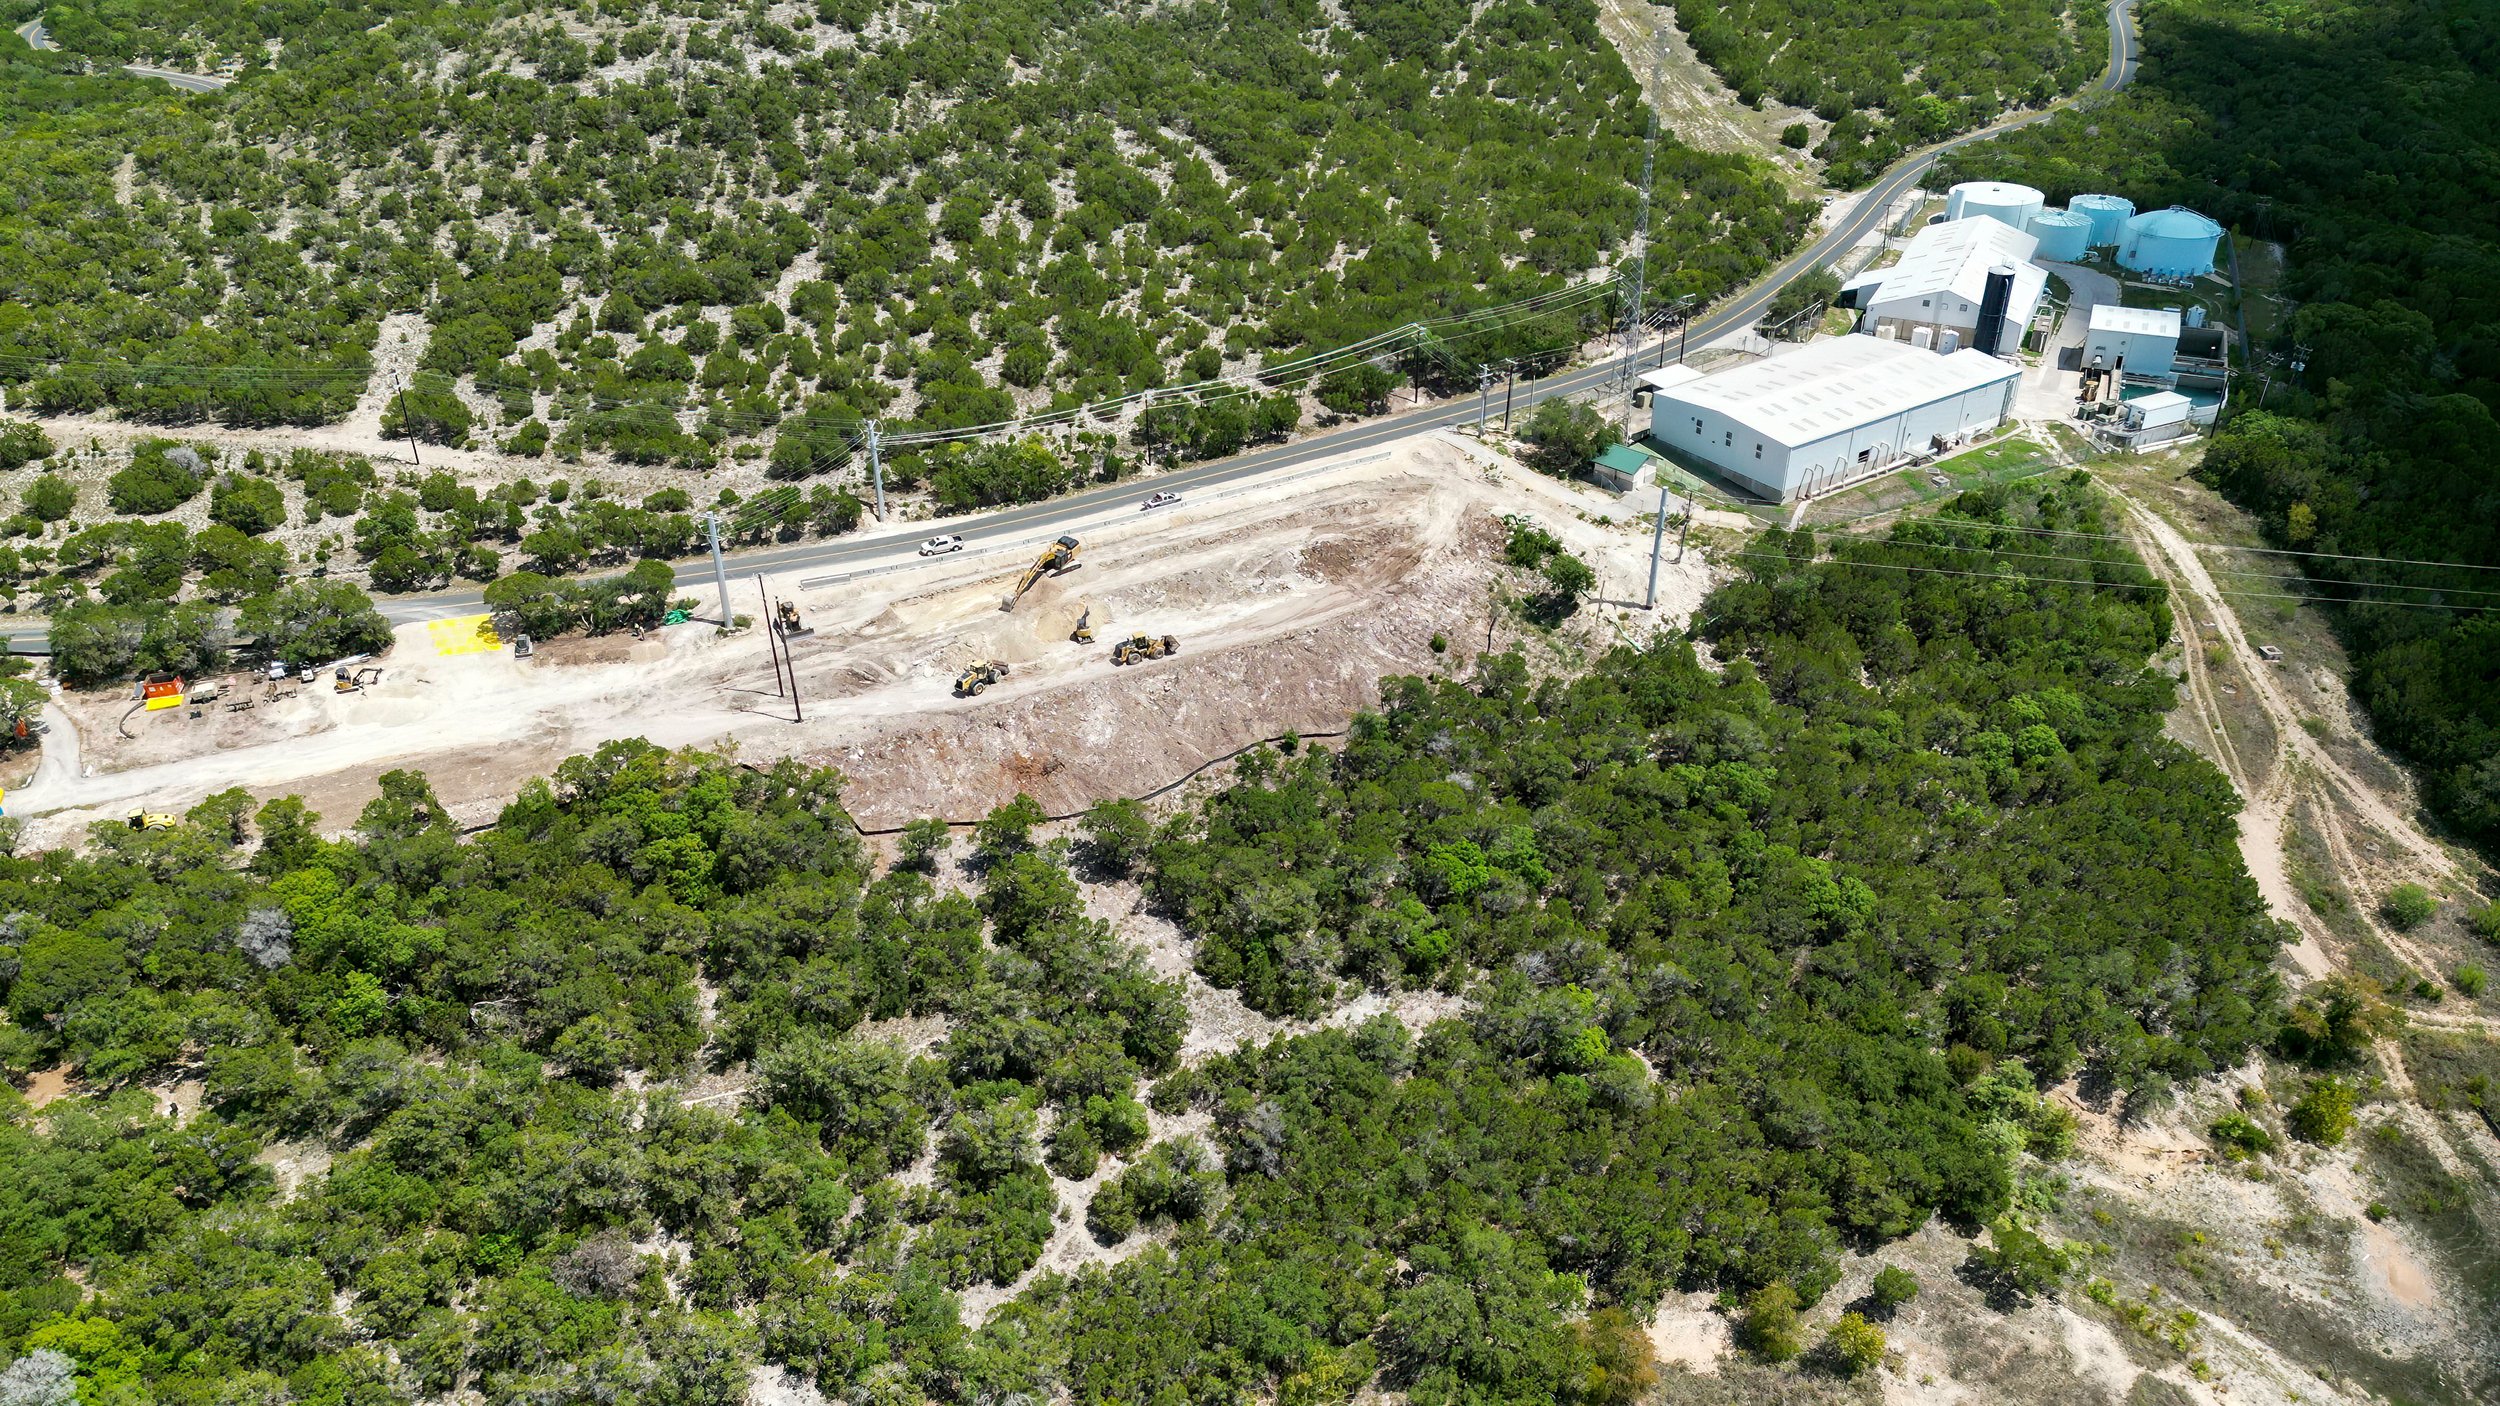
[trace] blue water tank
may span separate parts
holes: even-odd
[[[2177,206],[2138,215],[2126,222],[2117,259],[2125,268],[2168,277],[2193,276],[2213,271],[2215,248],[2224,231],[2220,225],[2198,212]]]
[[[2080,194],[2073,198],[2067,207],[2071,212],[2085,216],[2090,223],[2089,246],[2094,248],[2115,247],[2121,242],[2125,222],[2135,215],[2135,208],[2130,200],[2123,197],[2103,194]]]
[[[2039,241],[2036,255],[2039,259],[2061,262],[2072,262],[2084,257],[2092,222],[2087,216],[2051,207],[2032,217],[2027,229]]]

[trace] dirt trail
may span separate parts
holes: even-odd
[[[2191,598],[2190,618],[2209,620],[2274,731],[2277,742],[2260,775],[2241,757],[2226,730],[2202,661],[2201,633],[2184,647],[2191,699],[2214,738],[2224,767],[2243,796],[2242,848],[2249,868],[2276,914],[2297,926],[2304,940],[2290,955],[2306,976],[2321,976],[2331,936],[2299,897],[2289,877],[2281,838],[2303,789],[2318,793],[2320,829],[2335,867],[2372,934],[2402,961],[2435,978],[2442,967],[2423,947],[2377,920],[2375,899],[2384,889],[2378,878],[2389,866],[2407,864],[2436,881],[2462,880],[2457,862],[2396,803],[2354,774],[2301,726],[2301,711],[2291,702],[2185,535],[2140,500],[2107,483],[2103,484],[2123,503],[2146,560],[2165,581]],[[2388,840],[2398,853],[2365,865],[2345,836],[2338,807],[2349,807],[2362,824]],[[2422,1012],[2419,1023],[2493,1034],[2500,1026],[2483,1016]],[[2385,1063],[2399,1062],[2394,1050],[2385,1050]]]
[[[1759,109],[1747,107],[1698,57],[1676,20],[1671,5],[1647,0],[1599,0],[1599,27],[1616,47],[1667,131],[1686,144],[1707,151],[1756,155],[1775,166],[1797,194],[1819,191],[1822,183],[1810,157],[1780,145],[1779,132],[1790,123],[1805,122],[1818,141],[1826,125],[1807,110],[1790,108],[1769,100]]]

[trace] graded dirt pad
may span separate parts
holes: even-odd
[[[1330,733],[1377,700],[1383,675],[1459,668],[1483,648],[1489,622],[1500,644],[1570,652],[1686,620],[1710,582],[1701,554],[1663,569],[1657,614],[1592,602],[1558,637],[1537,635],[1491,601],[1508,514],[1530,515],[1596,569],[1602,586],[1644,579],[1650,538],[1611,494],[1541,478],[1482,446],[1423,435],[1378,458],[1198,495],[1174,510],[1092,516],[1074,525],[1085,546],[1077,568],[1041,581],[1008,612],[999,606],[1052,528],[1013,550],[922,560],[805,590],[786,577],[769,583],[816,631],[791,645],[805,722],[777,685],[760,631],[723,637],[699,622],[631,638],[542,641],[535,657],[433,654],[424,625],[403,628],[377,688],[335,696],[326,677],[288,699],[229,716],[221,706],[117,734],[126,695],[69,700],[80,750],[9,798],[11,814],[34,816],[26,844],[60,843],[136,804],[176,811],[231,785],[261,797],[302,793],[333,830],[351,825],[384,770],[418,769],[463,824],[485,823],[527,780],[609,740],[641,736],[663,746],[726,746],[751,763],[792,755],[844,769],[855,818],[874,829],[929,815],[972,820],[1023,790],[1056,813],[1165,786],[1247,743],[1288,732]],[[1178,637],[1178,656],[1119,669],[1109,662],[1113,642],[1135,632]],[[1003,660],[1011,673],[978,699],[955,699],[950,685],[967,662]],[[1077,645],[1068,635],[1088,615],[1097,640]]]
[[[1237,748],[1286,731],[1333,732],[1360,708],[1376,705],[1383,675],[1428,672],[1441,662],[1429,640],[1480,628],[1486,606],[1482,584],[1499,549],[1502,531],[1493,514],[1416,477],[1322,492],[1248,523],[1230,517],[1113,566],[1100,561],[1036,587],[1012,614],[995,609],[995,591],[976,587],[895,607],[959,621],[949,639],[908,633],[890,642],[872,638],[815,661],[812,668],[854,688],[874,676],[948,684],[954,672],[978,657],[1007,661],[1014,672],[979,701],[944,699],[919,721],[849,746],[807,754],[852,776],[851,805],[862,826],[881,829],[924,815],[972,820],[1023,790],[1053,813],[1068,813],[1104,796],[1149,791]],[[1123,668],[1109,663],[1111,644],[1135,632],[1179,637],[1179,656]],[[1078,616],[1089,613],[1098,638],[1091,646],[1068,640]]]

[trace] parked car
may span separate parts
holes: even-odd
[[[1146,498],[1141,504],[1141,511],[1179,504],[1182,500],[1181,493],[1170,491],[1159,491]]]
[[[966,546],[961,535],[947,534],[930,538],[923,542],[918,549],[919,555],[926,557],[960,551]]]

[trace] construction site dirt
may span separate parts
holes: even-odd
[[[127,695],[69,700],[76,736],[8,806],[46,844],[138,805],[165,811],[237,785],[257,796],[302,794],[334,831],[351,826],[385,770],[422,770],[458,819],[483,824],[523,785],[567,756],[619,738],[730,749],[749,761],[791,756],[843,770],[853,818],[872,830],[927,816],[971,820],[1022,791],[1056,814],[1157,789],[1262,737],[1341,730],[1356,711],[1377,704],[1383,676],[1449,671],[1487,645],[1579,650],[1681,624],[1709,584],[1702,558],[1664,564],[1656,612],[1640,610],[1651,547],[1642,502],[1547,479],[1476,443],[1441,434],[1404,441],[1386,457],[1186,502],[1177,509],[1084,528],[1081,558],[1002,610],[1031,553],[951,556],[803,591],[790,579],[767,582],[815,631],[789,649],[805,722],[781,693],[761,629],[722,635],[700,620],[633,638],[547,641],[534,657],[431,649],[426,625],[405,627],[376,687],[336,694],[328,677],[247,710],[131,714]],[[1524,623],[1499,599],[1505,514],[1530,516],[1598,571],[1599,595],[1554,640]],[[1110,646],[1136,632],[1178,637],[1178,655],[1114,669]],[[1006,662],[1010,672],[976,699],[954,698],[951,685],[969,662]],[[1080,619],[1093,626],[1096,643],[1071,640]]]

